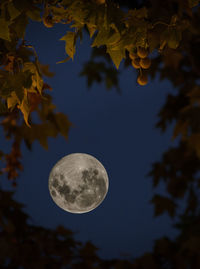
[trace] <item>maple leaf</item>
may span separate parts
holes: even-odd
[[[125,59],[125,49],[123,48],[119,48],[118,50],[114,49],[114,50],[107,47],[107,54],[108,52],[117,69],[119,68],[120,62],[121,62],[124,57]]]
[[[11,94],[7,99],[7,103],[8,109],[12,109],[10,110],[12,111],[17,103],[20,103],[20,101],[18,97],[17,96],[15,91],[12,91]]]
[[[162,214],[166,211],[167,211],[170,217],[174,217],[175,213],[176,206],[177,206],[172,200],[167,197],[165,197],[157,194],[152,198],[151,203],[153,203],[155,208],[155,216],[158,216]]]
[[[28,127],[31,127],[29,123],[28,124],[28,119],[30,111],[30,109],[27,96],[27,90],[24,90],[24,97],[21,103],[19,105],[18,103],[18,108],[20,109],[23,114],[25,122]]]
[[[76,34],[73,32],[68,32],[61,38],[59,39],[62,40],[66,42],[65,46],[65,50],[68,55],[73,59],[75,52],[75,48]]]

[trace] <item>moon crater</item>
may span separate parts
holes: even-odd
[[[70,212],[75,213],[81,213],[88,212],[92,210],[98,206],[104,199],[107,193],[108,189],[108,177],[105,169],[101,163],[97,159],[92,156],[87,154],[75,153],[64,157],[54,166],[50,174],[49,179],[49,188],[52,198],[57,205],[63,209]]]

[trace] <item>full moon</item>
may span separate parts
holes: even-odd
[[[49,178],[49,188],[50,194],[54,202],[61,208],[66,211],[73,213],[85,213],[91,211],[100,205],[104,199],[108,191],[109,182],[107,173],[103,165],[94,157],[88,154],[82,153],[74,153],[66,156],[61,159],[55,164],[50,173]]]

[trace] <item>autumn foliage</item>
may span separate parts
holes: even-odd
[[[34,47],[25,38],[25,31],[30,20],[38,21],[46,27],[51,28],[57,23],[69,25],[67,32],[60,39],[65,47],[66,55],[58,63],[65,63],[77,53],[77,42],[85,34],[90,35],[92,51],[91,57],[83,67],[80,75],[85,76],[90,87],[94,82],[100,83],[104,81],[107,89],[114,87],[120,92],[118,83],[119,69],[131,68],[136,78],[136,86],[141,87],[145,91],[145,85],[158,76],[161,80],[168,79],[175,91],[167,96],[166,101],[159,113],[156,127],[165,132],[168,126],[173,123],[173,132],[172,139],[177,139],[177,146],[171,148],[164,153],[160,161],[152,164],[152,168],[148,175],[152,180],[155,188],[163,181],[166,187],[167,195],[154,194],[151,201],[154,207],[156,216],[166,213],[172,218],[178,218],[175,224],[180,232],[179,236],[173,241],[166,238],[157,239],[152,253],[147,253],[132,262],[123,260],[102,261],[97,255],[95,246],[90,243],[83,245],[73,239],[73,234],[63,227],[58,227],[56,231],[51,231],[41,227],[32,226],[27,222],[28,216],[22,212],[22,206],[13,200],[12,193],[0,191],[1,210],[0,219],[0,268],[62,268],[66,266],[73,268],[131,268],[136,269],[151,268],[200,269],[200,226],[199,197],[200,181],[199,177],[200,163],[200,89],[199,81],[200,73],[200,9],[198,0],[187,0],[161,1],[157,0],[135,1],[87,0],[29,0],[1,0],[0,5],[0,105],[1,127],[4,132],[5,138],[10,144],[10,152],[0,151],[1,168],[0,175],[5,173],[16,187],[18,177],[23,167],[23,157],[21,153],[21,147],[23,140],[29,150],[37,139],[46,150],[48,146],[48,137],[57,137],[60,133],[68,140],[68,132],[73,126],[66,115],[57,111],[51,96],[51,86],[45,82],[45,78],[55,75],[49,70],[48,65],[42,64],[39,59]],[[186,200],[185,206],[180,214],[179,203]],[[40,122],[33,122],[33,113],[37,113]],[[126,9],[122,8],[124,4]]]

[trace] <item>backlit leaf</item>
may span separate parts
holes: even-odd
[[[24,97],[21,103],[21,104],[18,105],[18,107],[21,111],[22,112],[24,117],[24,121],[25,121],[27,126],[30,127],[31,127],[29,123],[28,124],[28,119],[30,111],[27,97],[27,92],[25,89],[24,93]]]
[[[117,69],[119,68],[120,62],[121,62],[124,57],[125,59],[125,50],[124,48],[120,48],[117,50],[113,50],[109,48],[107,48],[107,54],[108,52]]]
[[[23,69],[24,73],[26,71],[30,71],[28,72],[32,73],[31,78],[32,80],[31,89],[34,89],[36,87],[40,94],[42,94],[43,84],[43,80],[40,75],[36,66],[37,65],[32,62],[26,62],[24,65]],[[27,88],[29,88],[28,86]]]
[[[31,77],[32,75],[27,69],[27,71],[14,74],[10,73],[5,73],[4,76],[4,82],[0,89],[1,95],[5,97],[9,97],[12,91],[13,93],[13,90],[16,94],[20,102],[21,101],[22,101],[24,94],[24,88],[27,88],[31,86],[32,85],[32,81]]]
[[[70,60],[70,57],[69,56],[67,57],[63,60],[56,62],[56,64],[63,63],[64,63]]]
[[[96,47],[94,46],[98,47],[103,45],[106,44],[109,37],[109,35],[110,31],[106,30],[108,29],[102,28],[97,34],[92,44],[92,47]]]
[[[88,24],[87,25],[87,26],[90,36],[91,39],[94,34],[96,30],[96,27],[92,25]]]
[[[12,93],[11,91],[11,97],[10,95],[7,99],[7,103],[8,109],[11,109],[12,110],[18,102],[19,104],[20,102],[14,90]]]
[[[12,86],[15,86],[15,92],[20,101],[22,101],[24,96],[24,88],[30,88],[32,84],[32,72],[31,74],[28,70],[24,72],[21,72],[17,74],[12,78],[15,79],[14,84],[16,84]]]
[[[55,73],[50,71],[49,69],[49,65],[45,65],[40,63],[38,63],[40,69],[43,75],[47,76],[48,77],[52,77],[56,74]]]
[[[169,35],[168,29],[164,31],[160,34],[160,48],[158,49],[162,50],[164,48],[168,41]]]
[[[181,31],[179,30],[175,27],[171,27],[162,32],[160,36],[160,49],[163,49],[165,45],[166,43],[170,49],[176,49],[178,47],[182,37]]]
[[[114,30],[111,29],[109,37],[107,41],[107,44],[110,46],[114,46],[117,42],[118,44],[118,40],[119,41],[121,37],[119,33]]]
[[[167,42],[169,47],[169,48],[176,49],[178,47],[181,40],[181,32],[175,28],[171,28],[173,29],[169,30],[169,34]]]
[[[66,35],[65,35],[61,38],[60,39],[60,40],[64,40],[66,42],[65,46],[65,50],[68,55],[73,59],[75,52],[75,48],[76,34],[73,32],[67,32]]]

